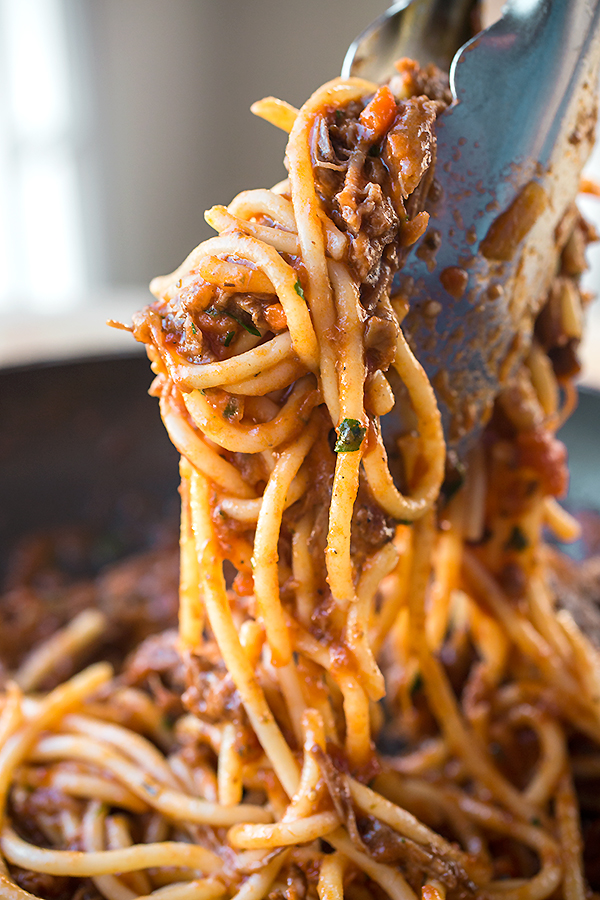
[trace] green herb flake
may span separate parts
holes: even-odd
[[[225,347],[229,347],[230,344],[232,340],[235,335],[235,331],[228,331],[225,337],[224,343]]]
[[[299,280],[296,280],[294,287],[295,291],[302,299],[306,298],[302,287]]]
[[[533,826],[537,828],[541,827],[542,822],[540,818],[538,817],[533,817],[530,821],[532,826]]]
[[[261,337],[261,332],[251,323],[249,324],[240,317],[238,315],[234,314],[227,310],[223,310],[224,313],[243,327],[246,331],[255,336]]]
[[[369,149],[369,156],[374,157],[380,157],[381,153],[381,148],[377,145],[372,145]]]
[[[359,420],[348,418],[344,418],[337,429],[337,440],[334,448],[336,453],[345,452],[354,452],[359,450],[366,432],[366,427],[361,424]]]
[[[214,317],[218,316],[220,311],[213,307],[208,307],[205,311],[206,313],[212,317]]]
[[[526,535],[518,525],[515,525],[512,530],[510,535],[505,545],[505,550],[513,550],[517,552],[523,552],[529,545],[529,541]]]
[[[194,323],[192,321],[191,325],[191,329],[193,334],[196,335],[197,333],[197,329]]]
[[[335,110],[335,117],[337,122],[341,121],[343,117],[343,112],[340,108]]]
[[[238,410],[238,403],[236,397],[230,397],[223,411],[223,418],[230,419],[234,417]]]
[[[412,698],[420,691],[421,691],[424,685],[423,677],[421,672],[417,672],[414,678],[410,687],[410,694]]]

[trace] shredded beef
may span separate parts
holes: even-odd
[[[167,627],[176,621],[178,605],[179,561],[178,547],[173,545],[172,549],[148,552],[128,559],[107,569],[97,580],[97,602],[112,624],[111,632],[122,646],[135,646],[147,636]]]
[[[403,837],[383,822],[371,816],[361,816],[358,820],[358,826],[362,841],[366,846],[370,855],[377,861],[389,865],[401,863],[409,882],[418,890],[422,883],[424,874],[429,878],[434,877],[441,881],[457,900],[461,898],[472,897],[477,889],[466,873],[456,862],[444,858],[432,848],[423,846],[410,839]]]
[[[9,587],[0,597],[0,677],[15,669],[30,650],[40,644],[84,609],[94,607],[100,609],[108,619],[107,630],[101,641],[90,648],[91,655],[82,661],[90,662],[97,658],[108,659],[120,670],[126,653],[148,635],[174,625],[177,619],[179,562],[176,535],[165,549],[143,553],[104,567],[96,578],[81,579],[80,573],[90,568],[89,558],[95,551],[93,543],[67,539],[63,531],[52,535],[39,535],[25,540],[15,550],[13,557],[9,562],[7,580]],[[72,672],[65,669],[62,673],[56,672],[44,683],[44,689],[49,689]]]
[[[391,540],[395,533],[395,522],[382,509],[372,496],[368,487],[362,482],[359,488],[352,521],[352,536],[351,553],[356,565],[360,567],[361,562],[368,555],[379,549]]]
[[[384,306],[368,319],[365,327],[364,338],[367,366],[369,370],[380,369],[387,372],[395,356],[399,328],[396,320]]]
[[[10,865],[9,870],[11,876],[18,886],[31,894],[44,900],[70,900],[74,897],[73,890],[77,880],[63,876],[59,876],[36,872]],[[96,893],[87,895],[90,899],[101,896]]]
[[[390,271],[398,268],[397,245],[402,244],[402,236],[407,221],[419,212],[430,181],[424,177],[432,165],[435,154],[435,138],[432,125],[442,105],[433,103],[425,96],[415,96],[397,102],[396,118],[381,142],[365,135],[365,129],[359,120],[364,104],[354,101],[318,120],[314,130],[312,152],[317,186],[325,209],[335,223],[350,239],[348,261],[360,284],[376,290],[366,291],[370,305],[389,287]],[[405,207],[405,202],[416,192],[419,199]],[[392,244],[393,252],[385,264],[385,255]],[[416,191],[422,182],[423,192]]]
[[[123,675],[126,681],[133,684],[143,683],[151,674],[157,674],[163,677],[168,684],[174,688],[182,686],[185,678],[183,664],[178,648],[178,632],[174,629],[148,637],[135,650],[126,662]]]
[[[423,177],[434,161],[435,145],[435,137],[433,127],[437,111],[436,106],[423,96],[419,96],[400,104],[398,117],[392,129],[388,133],[384,144],[383,157],[391,178],[397,182],[403,198],[407,199],[417,188]]]
[[[186,661],[185,675],[187,688],[182,699],[184,706],[197,717],[211,724],[227,722],[245,723],[246,716],[239,693],[218,652],[217,646],[204,643],[202,649],[202,655],[191,654]]]
[[[408,58],[403,58],[396,63],[398,74],[391,79],[390,86],[395,93],[400,94],[406,92],[412,95],[425,95],[430,99],[438,102],[445,107],[452,103],[452,95],[449,84],[448,74],[433,64],[422,67],[416,62]]]

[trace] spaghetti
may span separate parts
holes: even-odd
[[[401,900],[482,897],[508,900],[581,899],[586,894],[581,823],[569,745],[580,747],[579,772],[600,773],[600,671],[597,652],[564,609],[557,614],[549,551],[540,536],[547,525],[563,538],[576,536],[576,525],[553,499],[565,486],[565,458],[556,437],[577,339],[571,326],[581,305],[577,271],[561,271],[537,325],[535,342],[515,381],[504,388],[461,486],[446,457],[434,391],[401,332],[406,298],[391,295],[393,275],[428,223],[423,208],[435,162],[435,120],[448,98],[443,79],[404,60],[390,86],[338,79],[319,89],[299,111],[269,97],[253,110],[288,132],[288,179],[271,191],[247,191],[206,216],[219,235],[198,246],[174,274],[152,281],[156,302],[135,317],[134,335],[147,344],[164,424],[181,457],[181,492],[179,653],[172,664],[148,663],[136,687],[100,662],[45,695],[22,693],[39,689],[65,647],[81,648],[102,629],[101,617],[80,617],[22,664],[4,694],[0,716],[1,890],[7,898],[32,897],[27,884],[55,896],[128,900],[133,897],[356,900],[377,896]],[[574,216],[563,253],[588,233]],[[394,440],[384,439],[380,419],[391,412],[397,425]],[[155,713],[166,695],[173,698],[166,729]]]

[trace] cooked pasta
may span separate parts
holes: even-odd
[[[555,437],[581,331],[579,269],[563,267],[537,322],[535,341],[517,376],[503,387],[461,484],[460,466],[448,459],[434,391],[401,331],[408,298],[394,294],[393,277],[428,224],[423,208],[435,166],[435,120],[449,99],[441,74],[403,60],[389,86],[339,78],[320,88],[299,111],[273,97],[256,104],[253,111],[289,133],[286,159],[289,178],[273,190],[250,190],[206,214],[218,235],[200,244],[174,273],[151,282],[156,301],[134,317],[133,334],[147,345],[164,424],[182,459],[178,647],[149,641],[120,676],[99,662],[47,693],[39,694],[61,653],[82,653],[103,629],[102,615],[83,614],[25,660],[6,687],[0,712],[1,890],[10,899],[32,897],[28,884],[55,896],[128,900],[135,897],[318,900],[501,898],[505,900],[582,899],[587,893],[577,779],[600,776],[600,658],[567,611],[558,612],[552,554],[541,538],[545,527],[562,539],[577,538],[577,525],[555,500],[566,485],[565,451]],[[572,212],[561,250],[590,235]]]

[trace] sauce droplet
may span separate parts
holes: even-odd
[[[440,274],[440,281],[447,292],[455,299],[459,299],[464,295],[468,282],[468,273],[462,268],[458,266],[448,266]]]

